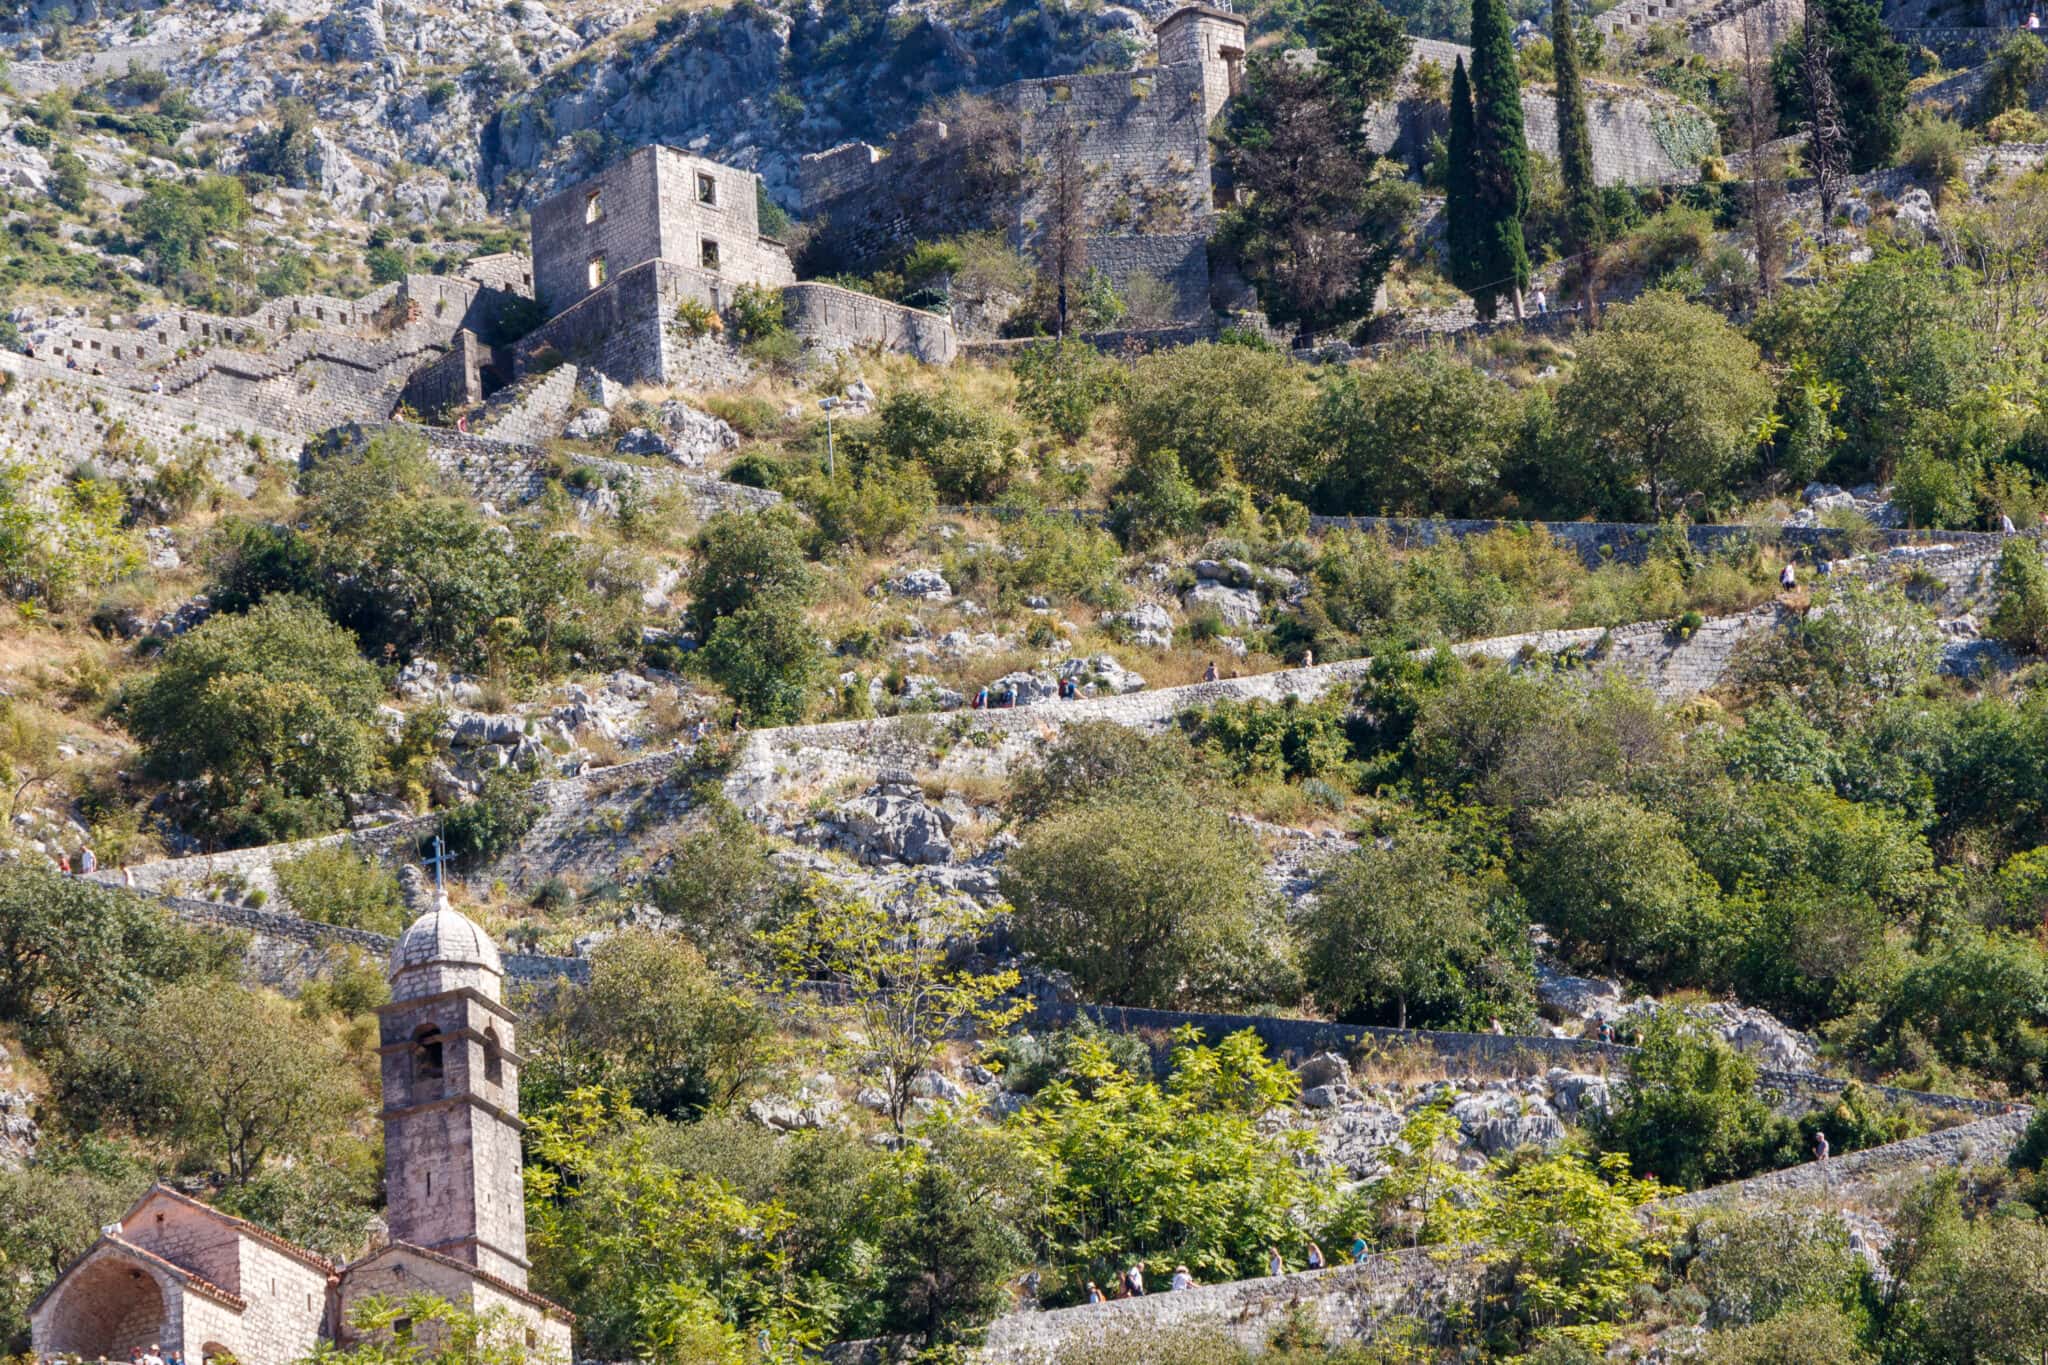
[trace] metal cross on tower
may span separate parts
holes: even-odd
[[[444,892],[443,875],[443,868],[448,859],[441,835],[437,832],[433,839],[433,855],[422,860],[434,870],[437,895]]]

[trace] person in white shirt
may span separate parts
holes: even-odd
[[[1176,1267],[1171,1278],[1170,1286],[1172,1291],[1181,1291],[1194,1288],[1194,1281],[1187,1267],[1183,1264]]]

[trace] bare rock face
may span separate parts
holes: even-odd
[[[321,21],[319,28],[320,53],[329,61],[376,62],[384,56],[388,47],[385,20],[381,0],[345,0]]]
[[[686,466],[700,466],[713,456],[736,450],[741,442],[738,432],[722,419],[674,400],[667,400],[659,408],[659,421],[670,459]]]
[[[896,862],[917,865],[949,864],[954,852],[950,837],[955,820],[946,811],[929,803],[917,783],[904,775],[885,774],[881,780],[861,796],[840,804],[830,819],[837,828],[830,842],[866,863]]]

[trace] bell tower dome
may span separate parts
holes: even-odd
[[[390,962],[391,999],[379,1011],[388,1219],[392,1238],[475,1266],[523,1289],[528,1278],[518,1096],[519,1057],[515,1045],[515,1016],[502,1003],[503,962],[495,945],[478,925],[450,907],[445,894],[427,891],[418,869],[406,868],[408,901],[426,906],[398,941]]]

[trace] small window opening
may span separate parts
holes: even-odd
[[[591,191],[586,197],[584,220],[586,224],[593,224],[601,221],[604,216],[604,208],[601,191]]]
[[[600,287],[606,282],[607,274],[607,265],[605,256],[599,255],[591,258],[588,264],[588,287],[593,290]]]
[[[498,1036],[493,1028],[487,1027],[484,1037],[484,1074],[487,1082],[493,1084],[502,1084],[502,1054]]]
[[[703,269],[715,271],[720,268],[720,252],[719,243],[710,239],[704,239],[701,244],[700,261]]]
[[[443,1037],[433,1025],[424,1025],[415,1033],[415,1074],[418,1079],[441,1079],[444,1074]]]
[[[702,204],[716,206],[718,202],[716,181],[714,176],[699,171],[696,176],[697,200]]]
[[[402,1340],[409,1339],[412,1333],[413,1321],[410,1316],[402,1316],[394,1319],[391,1325],[391,1330],[394,1338]]]

